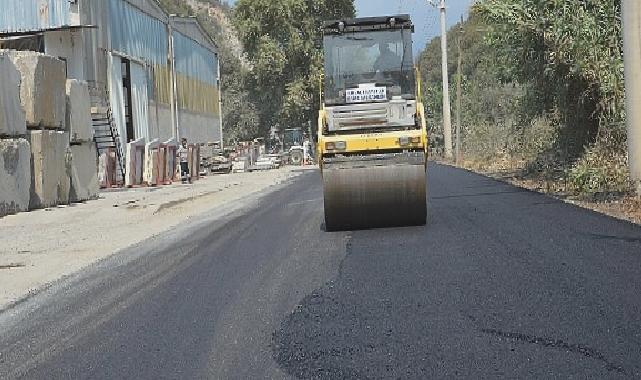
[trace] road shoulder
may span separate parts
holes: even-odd
[[[126,191],[101,193],[101,199],[96,201],[14,215],[0,219],[0,239],[3,243],[0,249],[0,311],[7,310],[46,288],[56,281],[79,271],[115,253],[149,239],[163,237],[179,226],[212,215],[221,218],[258,195],[265,195],[277,189],[277,186],[299,175],[300,171],[288,168],[276,171],[217,176],[207,178],[192,185],[180,185],[158,188],[143,188]]]

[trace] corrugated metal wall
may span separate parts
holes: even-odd
[[[179,32],[174,31],[174,44],[176,68],[177,99],[179,108],[185,109],[191,111],[215,115],[219,115],[219,92],[217,80],[218,80],[218,64],[216,55],[195,41],[185,36]]]
[[[167,65],[154,65],[153,68],[153,93],[149,96],[156,101],[163,104],[169,105],[171,102],[171,88],[172,84],[171,79],[171,71]]]
[[[112,51],[123,54],[129,57],[143,62],[148,65],[148,89],[147,94],[150,99],[166,104],[170,104],[170,88],[171,78],[168,64],[169,42],[166,20],[160,20],[142,11],[124,0],[109,0],[109,30]]]
[[[123,0],[109,0],[109,23],[111,42],[111,48],[115,51],[120,52],[139,60],[152,64],[167,64],[168,54],[168,34],[166,24],[162,21],[150,16]]]
[[[192,39],[185,36],[181,32],[174,31],[174,44],[176,64],[176,72],[184,74],[193,78],[212,85],[216,85],[217,81],[217,59],[214,53],[202,46]]]
[[[0,33],[7,32],[36,31],[57,28],[70,25],[70,4],[69,0],[0,0]]]
[[[177,73],[176,77],[178,105],[179,108],[195,112],[209,114],[213,116],[219,115],[219,96],[217,87],[192,78],[183,74]]]

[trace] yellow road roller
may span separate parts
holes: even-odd
[[[412,38],[414,27],[408,14],[332,21],[324,23],[324,74],[321,107],[319,114],[318,151],[324,189],[325,228],[329,231],[419,225],[425,224],[427,216],[426,175],[428,139],[419,78],[413,63]]]

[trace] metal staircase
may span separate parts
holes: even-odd
[[[120,138],[119,132],[114,122],[111,107],[109,106],[101,110],[97,109],[92,110],[92,125],[94,133],[94,141],[96,145],[99,156],[110,150],[115,152],[116,160],[116,177],[119,183],[124,185],[125,181],[125,170],[124,153]]]

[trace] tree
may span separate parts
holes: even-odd
[[[536,81],[540,89],[554,95],[553,101],[563,109],[576,113],[576,103],[592,103],[592,108],[584,111],[594,113],[600,126],[606,128],[620,123],[624,117],[624,97],[622,43],[620,15],[620,0],[486,0],[476,4],[476,10],[490,26],[488,40],[498,53],[514,61],[514,71],[522,81]],[[568,104],[564,99],[570,99],[574,104]]]
[[[251,70],[247,79],[250,95],[256,106],[260,118],[262,134],[267,134],[270,127],[274,126],[286,128],[304,126],[308,120],[315,120],[315,112],[319,103],[318,94],[320,73],[322,72],[322,22],[331,19],[353,17],[355,13],[353,0],[239,0],[234,10],[234,22],[251,65]]]

